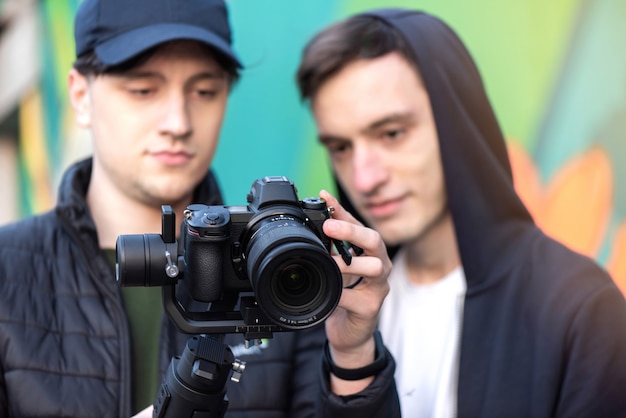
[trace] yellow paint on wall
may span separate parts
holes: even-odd
[[[20,132],[19,145],[28,179],[32,191],[32,210],[37,213],[50,209],[54,204],[51,191],[50,170],[44,130],[42,98],[38,90],[33,90],[24,96],[20,104],[19,119],[19,128]]]

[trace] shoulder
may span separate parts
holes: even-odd
[[[0,227],[0,250],[15,248],[40,248],[46,246],[52,234],[58,229],[59,225],[57,218],[53,211],[49,211],[42,214],[32,216],[1,226]]]
[[[614,287],[614,283],[607,271],[595,260],[568,247],[562,243],[544,235],[537,238],[528,259],[531,277],[539,279],[545,286],[554,286],[572,297],[575,293],[584,294],[594,293],[599,289]]]
[[[604,328],[610,322],[626,327],[626,304],[624,296],[607,271],[595,260],[574,250],[559,242],[545,235],[536,237],[535,243],[517,272],[514,286],[520,294],[524,294],[524,298],[534,315],[542,315],[551,323],[562,320],[567,329],[573,330],[581,326],[590,329],[598,328],[597,324],[604,324],[599,328]]]
[[[72,256],[68,250],[69,241],[53,211],[26,218],[19,221],[0,227],[0,282],[8,282],[7,278],[20,279],[23,283],[41,276],[43,271],[53,269],[66,259]]]

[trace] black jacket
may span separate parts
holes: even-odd
[[[455,33],[440,20],[427,14],[410,10],[386,9],[366,13],[398,30],[407,42],[416,60],[430,99],[438,132],[448,203],[452,215],[467,286],[462,325],[458,395],[458,417],[626,417],[626,302],[609,275],[591,259],[574,252],[544,234],[536,225],[515,192],[504,138],[490,104],[478,71],[469,53]],[[354,209],[340,187],[340,197],[345,207]],[[416,348],[429,342],[415,341]]]
[[[52,211],[0,228],[0,417],[46,416],[81,417],[129,417],[131,413],[131,344],[125,308],[114,274],[103,252],[99,249],[96,230],[85,201],[91,170],[91,160],[69,167],[61,184],[57,207]],[[344,416],[345,412],[359,417],[359,409],[386,417],[397,403],[393,378],[393,359],[367,390],[348,399],[330,395],[325,384],[327,377],[321,375],[321,348],[325,340],[323,326],[297,332],[275,333],[268,345],[244,352],[234,348],[238,358],[247,362],[246,370],[240,383],[229,383],[228,396],[230,403],[226,417],[312,417],[317,406],[319,416]],[[161,375],[166,370],[172,356],[180,355],[189,336],[178,333],[164,316],[160,346]],[[209,173],[204,183],[196,189],[195,201],[211,205],[220,204],[221,198],[214,177]],[[243,344],[241,335],[227,335],[225,341],[234,347]]]

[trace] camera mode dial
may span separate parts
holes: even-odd
[[[306,197],[308,198],[304,198],[301,202],[301,207],[304,209],[313,210],[317,210],[322,211],[326,209],[326,203],[324,199],[317,197]]]

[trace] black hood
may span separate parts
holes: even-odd
[[[454,222],[462,262],[469,287],[483,282],[507,269],[506,261],[513,257],[520,241],[532,237],[525,232],[536,231],[531,217],[514,190],[510,165],[503,135],[489,101],[479,72],[467,49],[452,29],[435,17],[421,12],[401,9],[383,9],[365,13],[397,29],[404,37],[413,52],[429,95],[440,143],[440,149],[449,206]],[[349,211],[356,212],[344,192],[338,184],[340,200]],[[499,260],[500,266],[494,266],[494,260]]]

